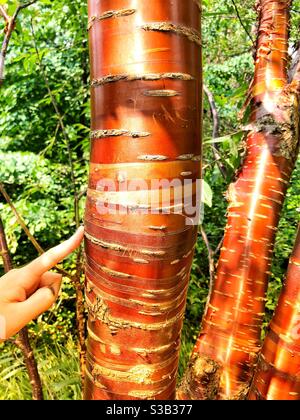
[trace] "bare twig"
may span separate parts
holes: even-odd
[[[6,23],[8,23],[10,19],[10,18],[6,11],[5,7],[1,5],[0,8],[0,13],[5,20]]]
[[[34,43],[34,47],[36,52],[40,70],[50,98],[52,105],[57,116],[63,137],[67,148],[68,156],[70,171],[71,181],[73,186],[74,198],[74,216],[77,229],[80,225],[79,208],[79,203],[76,184],[74,165],[72,157],[72,153],[69,136],[68,136],[66,128],[64,124],[63,117],[59,109],[58,104],[54,95],[51,89],[48,77],[40,55],[36,40],[35,33],[32,21],[31,22],[31,31]]]
[[[207,249],[208,255],[209,268],[210,280],[210,289],[211,291],[213,285],[215,274],[216,267],[215,260],[216,255],[218,254],[223,244],[224,239],[224,235],[221,239],[218,245],[215,250],[213,250],[208,239],[208,237],[204,228],[201,224],[200,230],[202,237]]]
[[[214,283],[213,282],[215,270],[214,253],[210,245],[207,235],[203,226],[202,224],[200,228],[200,229],[202,237],[206,246],[208,253],[209,268],[210,278],[210,284]]]
[[[32,390],[33,400],[43,400],[43,393],[41,380],[38,369],[34,354],[29,340],[28,331],[27,327],[24,327],[19,333],[14,343],[19,347],[23,354],[25,363],[28,373]],[[6,273],[10,271],[13,267],[11,257],[9,252],[5,233],[4,228],[1,217],[0,218],[0,253],[1,253],[4,265],[4,269]]]
[[[38,48],[33,23],[31,20],[31,30],[34,46],[38,61],[40,70],[53,107],[58,119],[62,134],[67,148],[70,172],[71,180],[73,188],[74,200],[74,216],[75,222],[77,229],[80,225],[79,204],[85,192],[78,192],[76,182],[75,173],[70,140],[57,102],[51,88],[44,64]],[[80,358],[81,373],[82,381],[85,373],[85,355],[86,351],[85,340],[85,323],[84,300],[84,285],[80,282],[82,271],[82,251],[80,248],[77,253],[76,266],[76,270],[75,274],[72,278],[75,287],[76,295],[76,317],[78,341],[78,346]]]
[[[16,9],[14,13],[11,17],[7,14],[3,6],[1,6],[1,10],[0,12],[1,14],[4,18],[6,22],[5,34],[4,38],[0,52],[0,87],[3,82],[4,78],[4,76],[5,58],[7,53],[8,47],[13,31],[14,31],[17,19],[20,12],[22,10],[37,2],[37,0],[34,0],[27,3],[19,5]]]
[[[237,5],[236,6],[235,0],[231,0],[236,12],[237,17],[241,25],[253,44],[255,43],[255,42],[252,36],[245,25],[240,15]]]
[[[44,251],[42,247],[41,247],[34,237],[30,232],[23,219],[18,212],[8,194],[3,184],[0,181],[0,191],[3,196],[10,207],[16,218],[18,222],[35,248],[38,252],[41,255]]]
[[[24,220],[14,205],[12,201],[3,184],[0,181],[0,191],[7,203],[10,207],[16,218],[18,223],[21,227],[39,254],[41,254],[45,252],[44,250],[30,232]],[[58,265],[54,267],[57,269],[56,270],[61,274],[71,279],[73,278],[72,275]]]
[[[81,377],[84,377],[86,345],[85,347],[85,325],[84,302],[84,297],[83,286],[80,281],[82,272],[82,252],[79,248],[76,261],[76,268],[75,275],[72,275],[58,265],[55,266],[56,270],[61,274],[69,278],[73,283],[75,287],[76,297],[76,318],[79,350],[81,369]],[[23,219],[15,207],[10,197],[0,181],[0,191],[14,214],[19,224],[40,255],[45,252],[30,232]],[[0,251],[1,255],[5,257],[5,251]],[[81,197],[85,194],[85,190],[80,193]]]
[[[72,158],[72,152],[68,135],[56,100],[51,90],[49,81],[37,47],[33,26],[31,21],[31,27],[34,44],[41,72],[49,95],[56,114],[58,118],[58,122],[60,127],[67,147],[71,178],[74,191],[74,215],[76,227],[80,226],[79,207],[79,203],[85,192],[77,192],[74,166]],[[83,287],[80,281],[82,270],[82,253],[80,249],[77,255],[76,272],[74,276],[71,275],[63,269],[56,265],[57,271],[68,277],[74,282],[76,291],[76,308],[78,331],[80,357],[82,373],[84,369],[83,362],[85,358],[85,339],[83,338],[85,333],[85,315],[84,317]],[[4,78],[4,71],[5,59],[10,39],[14,29],[19,12],[23,9],[37,2],[37,0],[34,0],[18,6],[12,17],[8,16],[4,8],[1,5],[0,12],[7,24],[0,54],[0,87]],[[2,183],[0,183],[0,191],[9,205],[23,230],[36,249],[41,255],[44,251],[30,232],[23,219],[18,212],[13,204]]]
[[[83,266],[82,251],[83,250],[79,249],[76,260],[76,271],[74,276],[73,281],[75,287],[76,295],[76,320],[78,340],[78,345],[80,365],[81,378],[82,386],[84,385],[85,372],[86,354],[86,336],[85,329],[86,323],[84,305],[84,288],[81,282],[81,275],[83,271]]]
[[[219,137],[219,131],[220,123],[218,111],[215,102],[214,97],[212,93],[206,85],[204,85],[204,91],[207,97],[209,104],[213,120],[213,129],[212,138],[214,139]],[[217,145],[212,143],[212,147],[213,153],[219,169],[224,179],[227,179],[228,173],[227,175],[227,170],[225,166],[222,162],[219,149]]]
[[[218,254],[221,249],[223,245],[224,239],[224,234],[220,241],[214,252],[214,255]]]
[[[219,137],[219,131],[220,123],[219,116],[215,102],[214,98],[212,93],[206,85],[204,85],[204,91],[207,97],[209,103],[212,116],[213,120],[213,131],[212,135],[214,139],[215,138]]]

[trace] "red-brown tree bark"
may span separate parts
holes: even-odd
[[[246,144],[246,156],[236,181],[231,185],[228,192],[229,208],[224,241],[212,290],[202,323],[202,328],[193,353],[190,365],[179,391],[179,398],[206,399],[243,399],[247,395],[260,348],[260,337],[265,308],[266,293],[276,232],[280,214],[286,191],[295,162],[299,139],[298,133],[299,117],[299,100],[296,79],[289,86],[287,77],[289,14],[290,1],[261,0],[258,5],[259,24],[250,121]]]
[[[161,214],[141,214],[143,210],[148,210],[150,194],[156,191],[152,184],[153,180],[191,180],[195,189],[196,180],[201,177],[201,131],[202,97],[200,14],[199,2],[191,0],[101,0],[89,0],[89,24],[92,96],[92,119],[90,176],[85,220],[86,238],[86,298],[89,311],[85,399],[174,399],[179,353],[179,343],[193,252],[197,236],[197,226],[187,225],[187,216],[184,212],[175,214],[174,200],[171,201],[170,214],[162,214],[164,202],[160,196],[155,205]],[[148,192],[121,192],[125,183],[141,178],[149,188]],[[117,190],[113,195],[102,191],[99,185],[105,178],[116,182]],[[101,214],[98,203],[117,204],[117,214]],[[120,208],[127,203],[129,210],[126,214],[119,214]]]
[[[295,245],[290,261],[285,282],[283,287],[275,314],[273,318],[260,355],[256,374],[253,381],[249,398],[251,400],[255,399],[262,400],[300,400],[300,226]]]

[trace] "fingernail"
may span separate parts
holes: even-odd
[[[50,291],[52,292],[53,296],[57,296],[56,295],[54,288],[51,286],[47,286]]]

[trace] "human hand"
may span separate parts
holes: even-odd
[[[5,340],[18,332],[27,324],[32,320],[50,308],[57,298],[61,285],[62,275],[48,271],[76,249],[80,244],[83,238],[84,228],[80,227],[73,236],[66,241],[46,252],[27,265],[19,269],[13,269],[3,276],[0,280],[0,340]]]

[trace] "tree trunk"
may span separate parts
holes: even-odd
[[[296,243],[290,261],[284,286],[282,290],[276,311],[272,321],[260,356],[256,374],[251,389],[249,399],[268,400],[300,400],[300,225],[299,227]]]
[[[190,365],[178,393],[179,398],[206,399],[243,399],[247,394],[260,347],[260,337],[265,308],[265,300],[276,231],[283,202],[297,154],[298,136],[298,94],[296,81],[288,85],[287,76],[289,13],[290,1],[261,0],[258,5],[259,25],[250,121],[246,147],[246,157],[236,181],[230,187],[228,193],[229,204],[227,228],[215,279],[202,324],[202,328],[193,353]]]
[[[178,364],[180,336],[185,306],[187,289],[197,232],[197,227],[189,223],[188,212],[182,208],[182,201],[174,198],[184,180],[189,179],[194,185],[189,197],[196,198],[196,182],[201,176],[201,136],[202,98],[200,12],[199,2],[192,0],[152,0],[150,5],[148,0],[89,0],[89,22],[92,98],[91,162],[85,221],[86,279],[86,299],[89,310],[85,399],[174,399]],[[155,181],[173,181],[175,188],[159,187]],[[170,204],[161,196],[167,192],[172,194]],[[107,182],[111,185],[112,192],[107,192]],[[142,183],[141,189],[134,186]]]

